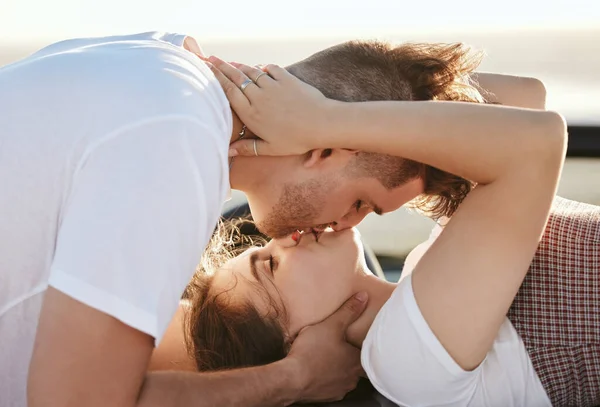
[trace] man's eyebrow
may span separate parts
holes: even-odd
[[[258,254],[258,252],[254,252],[249,256],[249,260],[251,273],[258,283],[259,282],[260,282],[259,276],[257,268]]]

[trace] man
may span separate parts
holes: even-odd
[[[201,51],[190,37],[160,33],[145,33],[131,36],[71,40],[54,44],[21,61],[0,69],[0,208],[4,219],[0,228],[0,397],[2,406],[253,406],[286,405],[298,401],[339,399],[356,384],[360,373],[359,351],[344,342],[344,327],[361,313],[366,299],[360,296],[349,300],[337,315],[300,335],[288,358],[271,366],[206,375],[181,372],[146,372],[152,351],[161,339],[220,216],[221,206],[229,191],[228,143],[245,135],[246,129],[232,112],[216,79],[197,55]]]

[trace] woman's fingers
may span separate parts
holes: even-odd
[[[290,74],[287,70],[275,64],[268,64],[262,69],[269,73],[270,76],[276,80],[279,81],[291,78],[295,78],[294,76]]]
[[[256,67],[252,67],[241,63],[232,62],[231,65],[238,69],[253,81],[257,85],[262,88],[263,87],[267,87],[271,85],[275,82],[269,75],[269,74],[261,69]]]
[[[232,65],[242,71],[246,75],[256,82],[256,78],[261,72],[266,72],[270,77],[270,81],[267,82],[269,85],[274,83],[274,82],[291,78],[296,78],[287,71],[287,70],[275,64],[264,65],[257,67],[252,67],[241,63],[233,62]],[[263,84],[259,85],[262,86]]]
[[[249,139],[245,140],[239,140],[230,145],[229,150],[229,157],[240,156],[266,156],[273,155],[271,147],[269,144],[262,140],[256,139]]]
[[[258,90],[258,86],[242,71],[237,69],[230,64],[214,56],[209,57],[209,62],[239,88],[243,91],[243,92],[249,100],[253,92],[255,92]]]
[[[242,112],[250,108],[250,101],[234,82],[233,82],[211,63],[207,61],[207,64],[219,82],[229,101],[234,110]]]
[[[212,55],[208,60],[213,66],[213,71],[224,89],[232,107],[242,121],[255,134],[259,134],[262,140],[243,140],[231,146],[231,156],[238,155],[250,156],[261,155],[288,155],[303,154],[319,145],[322,137],[318,136],[328,122],[327,100],[321,92],[296,78],[278,65],[267,65],[263,70],[242,64],[229,64]],[[310,139],[314,133],[314,139]]]

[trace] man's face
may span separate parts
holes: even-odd
[[[285,236],[297,230],[316,229],[323,229],[330,225],[334,230],[341,230],[355,226],[370,212],[381,214],[394,211],[423,192],[423,183],[421,179],[413,179],[396,188],[386,189],[378,179],[367,177],[347,177],[340,169],[336,171],[323,171],[313,178],[302,181],[288,181],[279,186],[269,185],[269,193],[256,193],[248,195],[253,217],[258,227],[263,233],[276,238]]]

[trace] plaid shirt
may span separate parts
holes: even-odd
[[[546,229],[528,273],[510,310],[508,316],[523,341],[542,384],[554,406],[600,406],[600,207],[576,202],[557,197],[554,202],[551,214]]]

